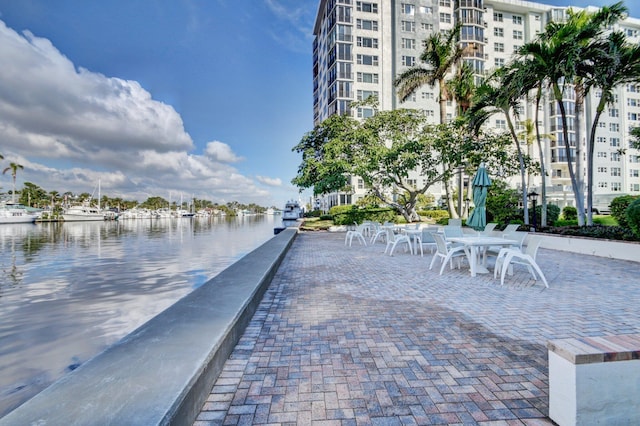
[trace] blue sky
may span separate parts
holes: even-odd
[[[301,158],[290,150],[312,126],[312,31],[319,0],[0,0],[0,154],[4,155],[3,169],[11,160],[25,166],[18,174],[18,188],[27,180],[49,191],[92,192],[100,180],[103,195],[143,200],[152,195],[176,200],[181,194],[223,203],[234,201],[280,206],[288,199],[298,197],[298,190],[289,183],[296,173]],[[0,175],[1,192],[12,189],[10,174]],[[626,2],[633,16],[640,16],[636,2]],[[612,3],[598,0],[589,4],[601,5]],[[553,1],[549,4],[568,5],[562,1]]]

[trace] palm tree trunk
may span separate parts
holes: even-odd
[[[584,86],[580,83],[576,83],[574,89],[576,97],[575,102],[575,117],[576,153],[575,157],[576,169],[576,180],[580,202],[576,198],[576,203],[578,219],[578,225],[582,227],[585,223],[584,194],[584,177],[582,155],[582,138],[585,133],[583,129],[584,103]]]
[[[540,135],[540,131],[538,123],[539,115],[539,109],[541,98],[542,86],[538,85],[536,96],[536,110],[534,116],[535,121],[536,137],[539,153],[540,161],[541,183],[541,216],[540,227],[543,228],[547,226],[547,209],[546,186],[546,172],[544,152]]]
[[[522,195],[524,222],[525,226],[529,224],[528,206],[527,192],[526,171],[522,150],[510,116],[506,110],[505,114],[510,133],[516,145],[517,149],[518,156],[520,168],[521,181],[522,189]]]

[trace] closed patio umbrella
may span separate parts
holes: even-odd
[[[488,188],[491,184],[491,180],[488,175],[484,163],[481,163],[472,182],[473,194],[473,199],[475,207],[467,220],[467,225],[470,226],[479,231],[484,230],[487,222],[486,219],[486,201]]]

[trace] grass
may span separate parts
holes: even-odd
[[[321,220],[318,218],[305,218],[304,221],[300,227],[301,230],[308,231],[314,231],[327,230],[334,225],[333,220]]]

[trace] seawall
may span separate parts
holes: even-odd
[[[86,425],[90,424],[137,425],[192,425],[228,357],[246,328],[287,251],[297,235],[297,228],[287,228],[109,348],[59,380],[0,420],[0,425]]]

